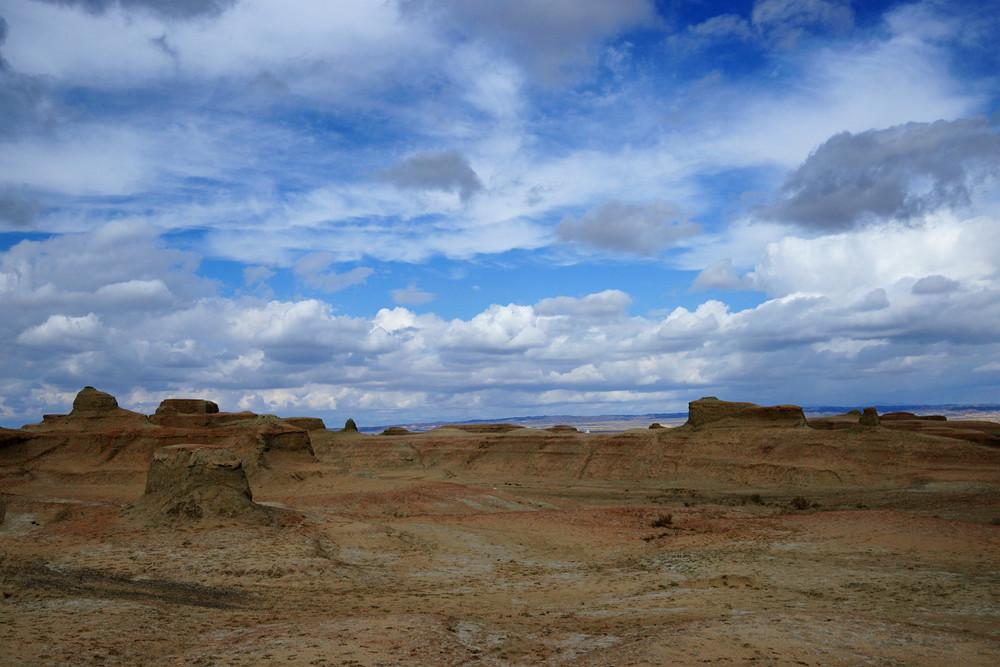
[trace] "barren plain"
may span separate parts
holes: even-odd
[[[40,424],[0,433],[0,663],[7,665],[608,665],[721,664],[802,665],[998,665],[1000,655],[1000,424],[885,415],[871,423],[858,414],[808,422],[794,405],[765,408],[708,399],[693,402],[687,425],[596,435],[568,429],[444,428],[421,434],[373,435],[328,430],[314,421],[220,412],[208,401],[166,401],[152,417],[122,410],[109,395],[85,388],[69,416],[49,416]]]

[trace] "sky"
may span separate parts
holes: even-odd
[[[1000,403],[1000,98],[1000,2],[790,0],[655,2],[651,0],[0,0],[0,424],[19,425],[67,409],[84,384],[112,392],[125,407],[150,413],[165,396],[215,399],[223,409],[321,417],[333,425],[353,416],[361,425],[548,414],[631,414],[676,411],[703,394],[758,403],[837,404]]]

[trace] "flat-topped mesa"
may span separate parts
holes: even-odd
[[[911,412],[889,412],[881,416],[881,420],[892,421],[907,421],[911,420],[930,421],[938,421],[940,422],[947,421],[947,417],[943,415],[917,415]]]
[[[321,418],[309,417],[287,417],[282,419],[283,421],[295,427],[309,431],[326,430],[325,422]]]
[[[155,414],[215,414],[219,413],[219,406],[214,402],[206,399],[188,398],[174,398],[170,399],[163,399],[157,409]]]
[[[271,514],[269,508],[254,503],[251,491],[241,458],[233,451],[223,447],[199,444],[181,444],[163,447],[155,451],[149,467],[144,495],[127,510],[129,514],[152,524],[176,521],[218,518],[238,519],[262,523],[270,522]]]
[[[171,398],[162,400],[155,412],[150,418],[151,422],[160,426],[177,427],[195,427],[212,426],[254,417],[253,413],[221,413],[217,404],[211,400],[196,398]]]
[[[722,401],[715,397],[705,397],[689,403],[689,416],[686,425],[697,429],[708,425],[715,427],[806,427],[806,420],[801,407],[793,405],[761,406],[751,403]]]

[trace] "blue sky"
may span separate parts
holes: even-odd
[[[1000,173],[998,3],[756,0],[744,2],[402,0],[358,2],[227,0],[0,0],[0,306],[8,315],[0,325],[0,422],[15,425],[67,407],[78,387],[88,383],[116,393],[125,406],[150,411],[162,397],[189,394],[217,399],[223,407],[381,423],[526,414],[671,411],[706,393],[762,402],[817,404],[996,402],[1000,385]]]

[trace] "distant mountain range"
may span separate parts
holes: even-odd
[[[444,421],[388,424],[379,426],[358,426],[361,432],[377,433],[391,426],[400,426],[412,431],[425,431],[451,424],[512,423],[534,428],[545,428],[559,424],[567,424],[587,432],[619,432],[634,428],[646,428],[650,423],[658,422],[665,426],[674,426],[686,422],[687,411],[642,414],[570,415],[538,415],[455,421]],[[888,412],[912,412],[918,414],[938,414],[951,417],[1000,415],[1000,404],[948,404],[926,405],[898,404],[875,404],[876,408],[880,414]],[[807,416],[820,416],[840,414],[865,406],[821,406],[802,406]]]

